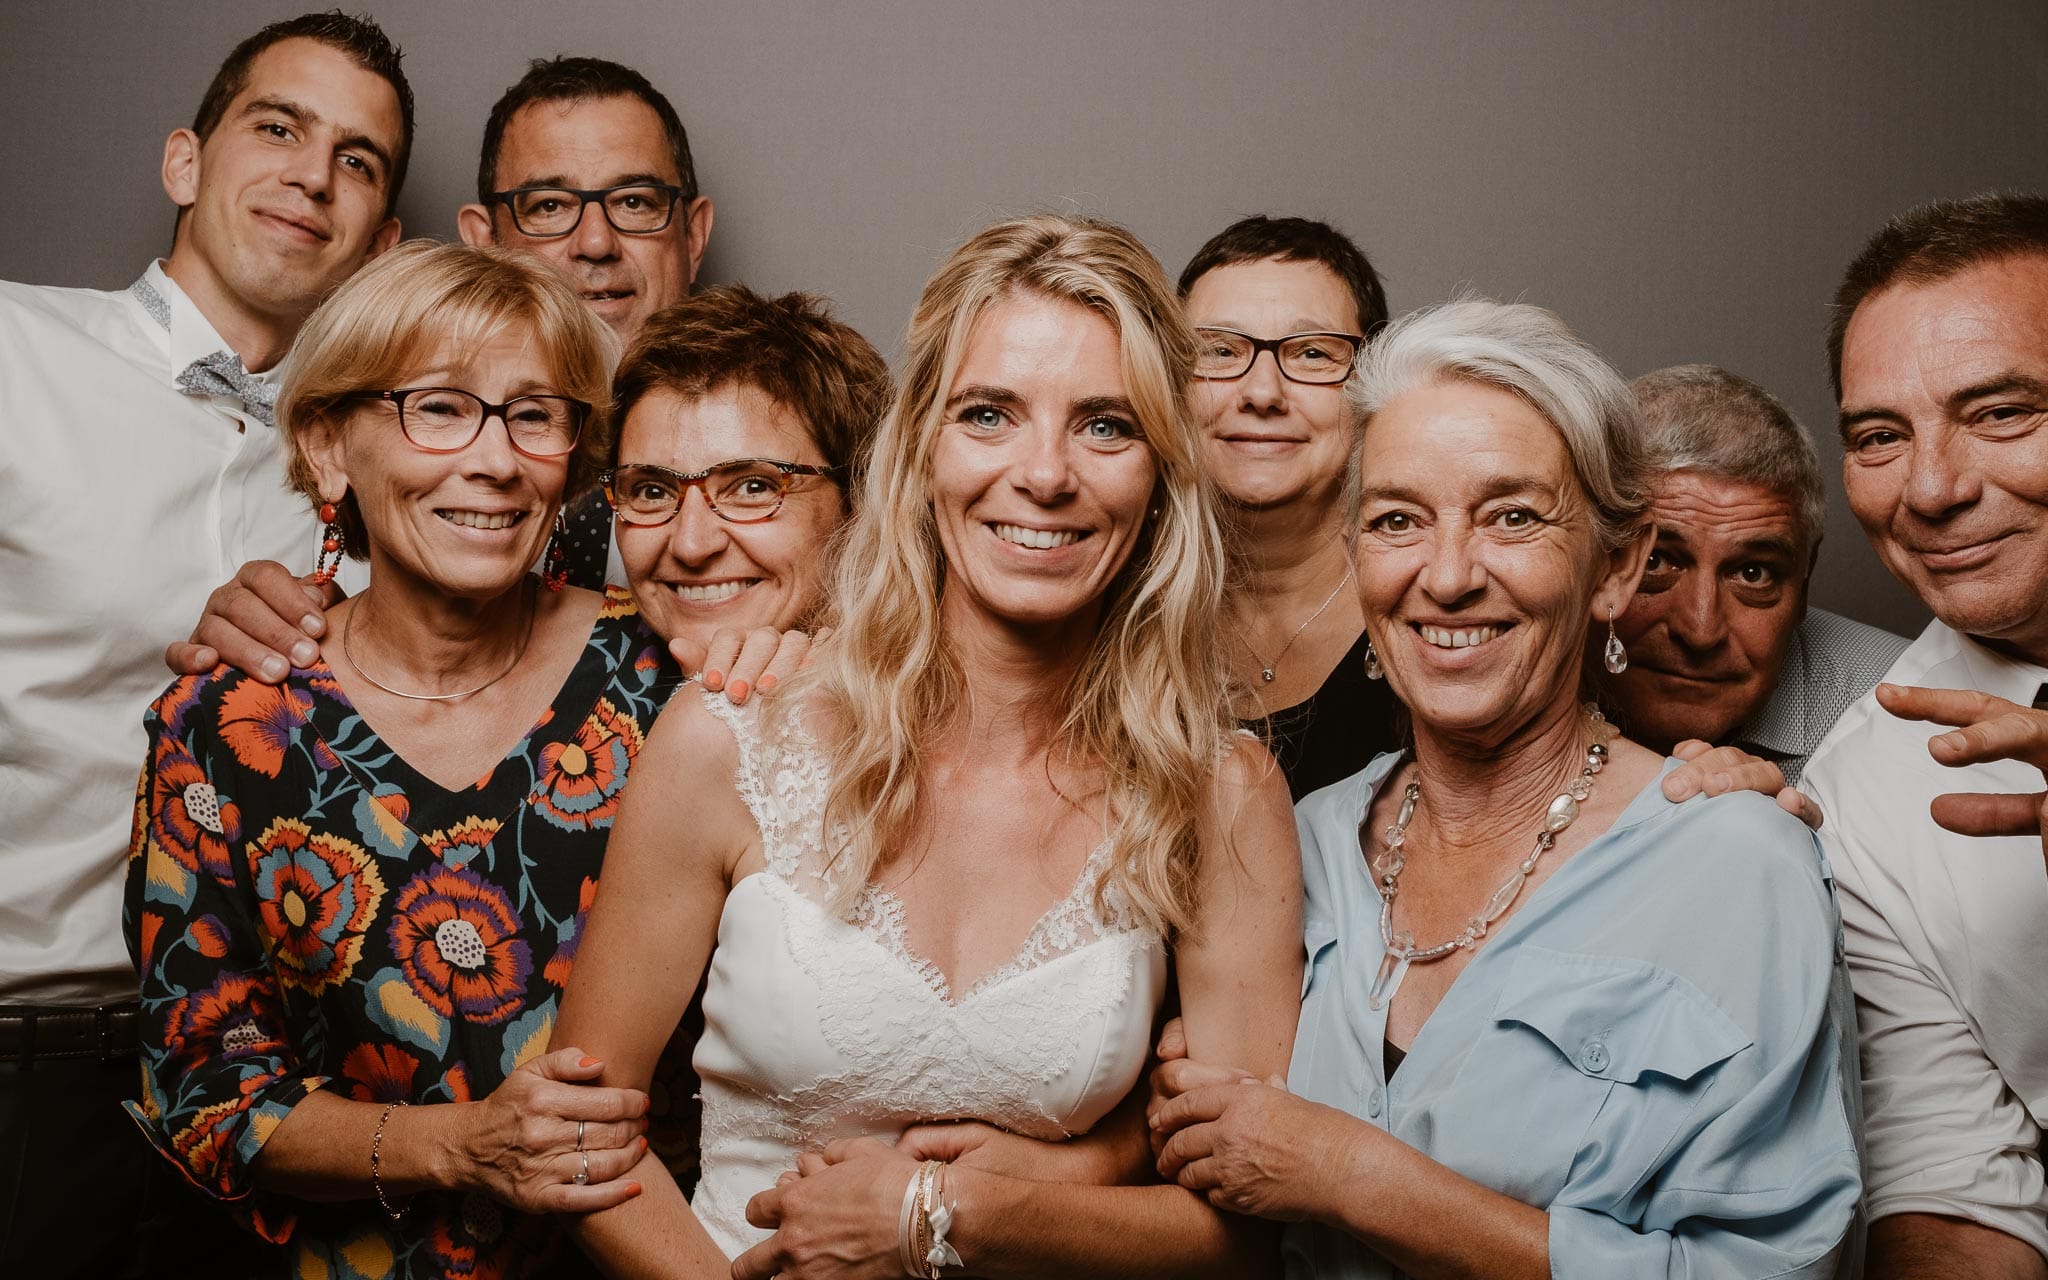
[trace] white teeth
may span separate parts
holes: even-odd
[[[1425,642],[1435,647],[1448,648],[1463,648],[1477,646],[1496,638],[1506,630],[1505,626],[1497,624],[1471,628],[1453,629],[1435,627],[1424,624],[1418,628]]]
[[[668,584],[671,591],[681,600],[692,602],[717,602],[730,599],[741,593],[750,583],[746,581],[726,581],[700,585],[684,584]]]
[[[998,537],[1018,545],[1034,549],[1047,550],[1068,545],[1080,539],[1082,533],[1077,530],[1037,530],[1009,524],[992,524],[991,528]]]
[[[439,510],[435,513],[445,520],[461,526],[489,530],[503,529],[515,524],[522,518],[524,513],[515,512],[486,513],[473,511]]]

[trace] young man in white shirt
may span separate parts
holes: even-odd
[[[278,22],[238,45],[218,71],[190,127],[173,130],[165,145],[162,181],[178,212],[171,253],[118,293],[0,283],[0,507],[10,518],[0,545],[0,651],[0,974],[0,1274],[48,1276],[136,1274],[141,1193],[153,1157],[114,1103],[136,1090],[135,974],[121,938],[121,898],[145,708],[167,683],[160,654],[198,616],[210,590],[249,559],[311,560],[319,530],[303,499],[286,486],[270,410],[278,362],[321,297],[400,236],[393,210],[413,137],[412,98],[395,48],[373,23],[331,12]]]
[[[1914,721],[2033,705],[2048,682],[2048,199],[1989,195],[1912,210],[1877,233],[1845,274],[1830,339],[1850,504],[1885,564],[1937,616],[1874,692],[1850,708],[1814,755],[1803,780],[1828,815],[1820,836],[1838,878],[1862,1045],[1872,1277],[2048,1277],[2048,1201],[2039,1149],[2048,1107],[2048,878],[2038,837],[1971,838],[1936,822],[1985,831],[2020,827],[1958,823],[1953,800],[1929,806],[1944,791],[2032,792],[2042,784],[2039,768],[1966,748]],[[1951,696],[1905,692],[1901,685],[1968,692]]]

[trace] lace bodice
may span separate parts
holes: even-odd
[[[794,1163],[796,1153],[845,1136],[893,1137],[926,1119],[978,1119],[1037,1138],[1057,1138],[1086,1131],[1124,1096],[1138,1079],[1165,979],[1164,947],[1155,932],[1135,926],[1112,892],[1098,908],[1094,887],[1110,850],[1099,847],[1069,893],[1039,919],[1011,960],[955,996],[940,971],[909,948],[900,900],[876,886],[866,886],[843,917],[827,907],[836,886],[825,855],[824,808],[830,770],[792,706],[765,723],[757,707],[735,708],[718,696],[705,703],[731,726],[740,749],[736,786],[759,826],[767,869],[738,882],[726,900],[704,998],[706,1026],[694,1059],[703,1083],[702,1176],[692,1206],[716,1241],[732,1256],[766,1235],[744,1222],[745,1203]]]

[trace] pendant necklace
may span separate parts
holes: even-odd
[[[1405,833],[1420,799],[1420,781],[1408,782],[1394,821],[1381,833],[1382,854],[1368,860],[1383,902],[1378,923],[1384,951],[1367,997],[1372,1010],[1381,1010],[1390,1003],[1412,964],[1436,961],[1456,950],[1471,950],[1514,902],[1543,855],[1552,848],[1558,835],[1571,825],[1594,788],[1594,779],[1605,767],[1609,753],[1603,740],[1612,732],[1597,707],[1586,708],[1594,741],[1587,749],[1581,771],[1548,806],[1532,850],[1455,937],[1433,947],[1418,948],[1411,933],[1393,931],[1391,916],[1398,890],[1398,878],[1405,865]],[[1361,821],[1361,847],[1369,842]]]
[[[1353,579],[1353,568],[1347,560],[1346,572],[1335,587],[1318,607],[1295,630],[1273,661],[1269,663],[1263,661],[1257,652],[1253,650],[1248,639],[1243,641],[1246,651],[1260,663],[1261,682],[1269,684],[1275,680],[1277,668],[1303,632],[1327,610],[1347,584]]]

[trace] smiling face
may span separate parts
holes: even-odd
[[[395,243],[399,227],[386,213],[392,162],[403,140],[400,104],[390,83],[318,41],[292,37],[267,48],[250,63],[247,82],[204,142],[188,130],[174,132],[166,146],[165,189],[182,210],[170,261],[171,276],[203,303],[223,298],[244,311],[273,318],[299,319],[370,257]]]
[[[1244,376],[1228,380],[1195,379],[1190,397],[1204,426],[1205,458],[1228,502],[1257,509],[1280,506],[1310,498],[1333,502],[1339,492],[1353,436],[1342,385],[1306,385],[1283,378],[1272,353],[1261,353]],[[1361,333],[1354,296],[1336,274],[1318,263],[1270,259],[1219,267],[1199,276],[1187,293],[1186,308],[1190,325],[1225,327],[1267,340],[1302,332]]]
[[[805,477],[787,492],[774,517],[754,523],[734,523],[712,512],[700,485],[687,492],[675,518],[664,526],[615,525],[618,549],[643,617],[664,639],[685,636],[705,644],[719,627],[791,629],[803,623],[822,599],[825,546],[847,513],[839,485],[824,477]],[[689,475],[739,459],[769,459],[824,467],[827,461],[800,417],[752,384],[727,383],[696,397],[661,389],[642,396],[627,414],[621,431],[618,466],[653,465]]]
[[[1809,563],[1796,500],[1788,494],[1750,482],[1690,471],[1667,473],[1657,483],[1652,509],[1657,537],[1637,592],[1614,625],[1629,654],[1628,670],[1605,681],[1633,737],[1661,750],[1690,737],[1718,743],[1762,709],[1775,689],[1787,651],[1804,616]]]
[[[1579,485],[1563,437],[1527,402],[1509,392],[1460,379],[1420,386],[1396,397],[1371,420],[1364,437],[1362,530],[1357,549],[1357,581],[1369,629],[1390,684],[1422,727],[1471,741],[1497,744],[1560,702],[1576,700],[1585,637],[1590,621],[1625,602],[1641,564],[1643,542],[1612,556],[1601,549],[1591,506]]]
[[[1070,627],[1093,633],[1105,592],[1128,561],[1142,531],[1157,476],[1157,464],[1140,434],[1121,371],[1119,335],[1105,318],[1076,303],[1023,292],[998,299],[975,320],[947,398],[931,462],[932,506],[948,575],[942,604],[949,629],[1043,630]]]
[[[586,203],[578,225],[566,235],[538,239],[521,234],[504,205],[465,206],[459,222],[464,239],[473,244],[493,242],[534,253],[553,263],[575,284],[594,313],[629,343],[649,316],[689,295],[709,235],[712,219],[708,198],[678,205],[666,229],[643,235],[614,230],[597,201]],[[595,190],[639,182],[679,185],[681,178],[658,113],[637,97],[624,95],[564,101],[535,101],[517,111],[505,125],[493,180],[498,191],[540,186]]]
[[[423,451],[407,441],[392,403],[369,399],[353,406],[335,430],[314,430],[304,444],[323,500],[338,502],[344,493],[353,493],[367,535],[373,580],[410,579],[456,599],[490,600],[516,585],[540,556],[566,481],[568,458],[538,459],[516,452],[500,416],[488,417],[476,439],[454,454]],[[450,387],[468,390],[488,402],[501,403],[528,394],[560,394],[529,325],[515,321],[479,345],[440,344],[407,370],[397,387]]]
[[[1844,334],[1841,423],[1845,455],[1843,475],[1849,503],[1887,568],[1946,624],[1964,633],[2009,646],[2036,661],[2048,661],[2048,256],[2026,255],[1983,264],[1931,283],[1893,285],[1858,305]]]

